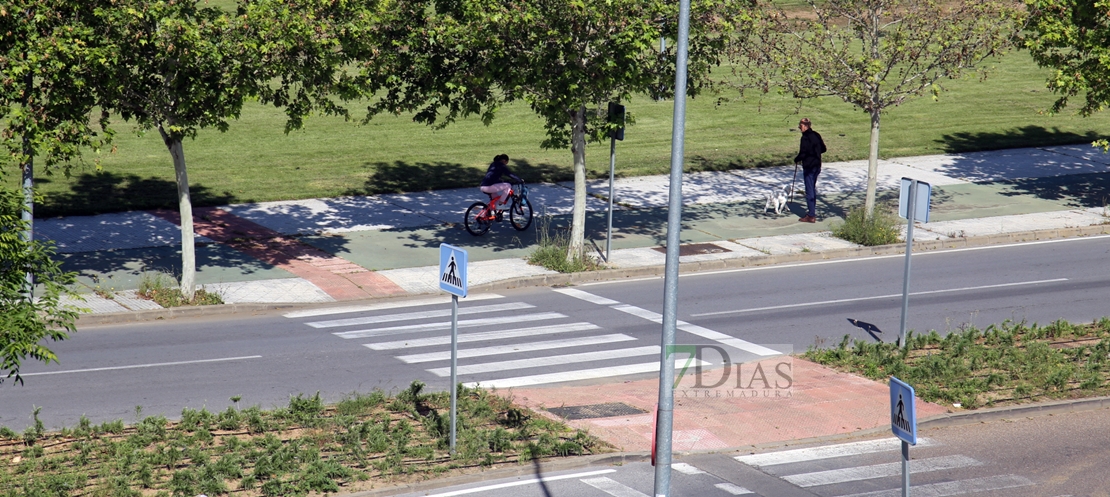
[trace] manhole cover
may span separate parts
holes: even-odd
[[[646,413],[647,411],[622,403],[605,403],[591,405],[562,407],[556,408],[548,408],[547,410],[567,420],[572,420],[602,418]]]
[[[684,256],[719,253],[730,252],[732,251],[711,243],[695,243],[691,244],[680,245],[679,250],[679,255]],[[657,251],[665,253],[666,251],[666,247],[652,247]]]

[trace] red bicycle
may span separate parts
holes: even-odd
[[[476,202],[467,209],[464,220],[466,231],[475,236],[480,236],[489,231],[494,222],[499,222],[503,220],[504,210],[497,209],[493,202],[493,194],[488,194],[490,198],[490,203]],[[515,230],[524,231],[531,225],[533,218],[533,210],[530,202],[527,197],[527,189],[523,182],[511,188],[508,193],[511,197],[509,208],[509,221]]]

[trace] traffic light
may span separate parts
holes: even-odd
[[[608,102],[608,122],[618,126],[618,128],[612,131],[611,137],[617,140],[623,141],[625,128],[625,107],[619,103],[613,102]]]

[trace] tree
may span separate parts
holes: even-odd
[[[391,111],[417,109],[416,120],[444,125],[461,116],[479,114],[488,125],[500,104],[523,99],[544,121],[547,134],[542,147],[571,149],[575,182],[574,205],[568,256],[575,258],[583,256],[586,190],[586,144],[606,138],[612,126],[604,119],[607,102],[628,100],[634,94],[665,96],[674,79],[674,45],[662,55],[655,47],[661,37],[677,38],[678,4],[661,0],[480,0],[464,2],[440,0],[431,2],[399,2],[397,22],[383,22],[383,57],[376,66],[375,79],[387,90],[381,101]],[[688,95],[696,95],[707,87],[709,70],[718,64],[728,42],[739,29],[748,2],[741,0],[698,0],[692,6]]]
[[[350,118],[350,113],[343,103],[365,97],[370,98],[378,87],[360,76],[360,67],[377,56],[378,52],[373,33],[379,13],[377,1],[339,2],[328,0],[255,0],[241,5],[234,21],[235,45],[238,49],[237,58],[242,61],[244,91],[261,101],[284,109],[288,117],[285,132],[303,128],[305,117],[314,112]]]
[[[1103,0],[1029,0],[1027,4],[1030,12],[1029,34],[1024,40],[1024,46],[1029,49],[1038,65],[1056,70],[1047,80],[1047,87],[1059,95],[1051,110],[1056,113],[1066,107],[1072,97],[1084,93],[1084,102],[1078,113],[1086,117],[1110,105],[1110,25],[1110,2]],[[1100,139],[1094,144],[1110,151],[1110,142]]]
[[[750,84],[765,90],[777,85],[797,98],[837,97],[868,113],[871,121],[865,212],[869,217],[874,210],[881,115],[892,107],[932,90],[934,97],[939,96],[938,80],[957,78],[989,57],[1000,54],[1011,45],[1020,29],[1023,15],[1016,0],[808,0],[809,10],[792,14],[766,4],[748,43],[740,44],[734,58]]]
[[[228,130],[228,120],[238,118],[245,99],[240,61],[231,55],[236,53],[228,15],[218,8],[198,6],[198,0],[157,1],[145,0],[117,0],[97,7],[97,31],[105,48],[104,63],[99,67],[101,82],[100,102],[105,109],[118,113],[124,120],[136,122],[142,130],[157,129],[172,158],[176,177],[182,239],[181,249],[182,257],[181,292],[185,298],[191,300],[195,290],[195,260],[192,209],[183,143],[184,138],[194,138],[199,129],[213,127],[221,131]]]
[[[75,282],[75,273],[62,271],[59,263],[51,259],[54,253],[53,244],[24,239],[22,234],[26,227],[26,221],[22,219],[23,199],[22,193],[0,186],[0,375],[0,384],[7,377],[22,385],[23,381],[19,373],[22,361],[28,358],[46,363],[58,361],[56,355],[40,342],[44,340],[59,341],[68,338],[68,333],[76,332],[77,309],[64,305],[63,297],[76,297],[69,286]],[[40,295],[35,299],[26,292],[25,274],[31,274],[41,287]]]
[[[25,209],[21,211],[26,228],[24,238],[29,241],[32,233],[34,157],[39,156],[48,172],[61,165],[67,175],[73,160],[80,157],[83,147],[98,149],[112,139],[105,115],[101,116],[100,125],[105,134],[100,135],[89,124],[95,101],[93,76],[88,61],[97,55],[96,35],[89,25],[93,10],[90,2],[75,0],[10,0],[0,7],[0,116],[5,126],[0,135],[6,154],[0,155],[0,167],[15,165],[22,171]]]

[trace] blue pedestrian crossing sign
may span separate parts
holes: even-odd
[[[467,252],[460,248],[447,244],[441,244],[440,249],[439,282],[440,289],[460,297],[466,297],[467,291]]]
[[[895,436],[911,445],[916,445],[917,439],[917,428],[915,402],[915,393],[913,387],[893,376],[890,379],[891,419],[892,432]]]

